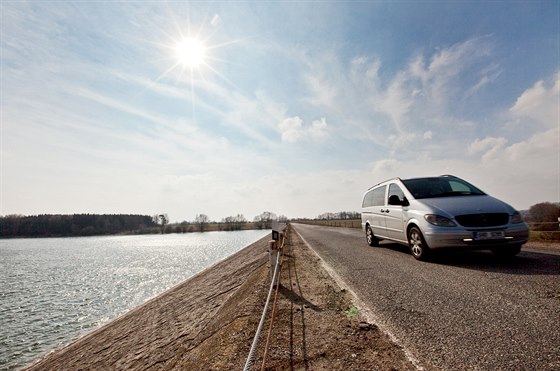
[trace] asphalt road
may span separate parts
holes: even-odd
[[[426,370],[560,370],[560,250],[537,250],[526,244],[518,256],[510,260],[500,260],[489,252],[481,251],[439,253],[429,262],[416,261],[409,253],[407,247],[383,242],[379,248],[368,247],[362,230],[293,224],[295,229],[357,296],[366,307],[363,312],[370,313],[378,324],[396,337],[399,343],[413,355]]]

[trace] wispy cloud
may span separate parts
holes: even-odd
[[[494,63],[485,59],[491,54],[492,47],[486,39],[472,39],[442,49],[430,56],[418,55],[411,60],[406,69],[399,71],[389,83],[387,89],[383,92],[378,110],[388,116],[395,127],[405,146],[409,143],[406,138],[415,139],[408,134],[426,130],[439,131],[450,124],[462,119],[454,117],[453,110],[454,102],[460,100],[464,96],[465,84],[469,83],[469,75],[473,66]],[[472,88],[481,87],[481,81],[486,80],[488,75],[484,75]],[[491,73],[489,68],[487,74]]]
[[[382,58],[363,56],[356,57],[346,66],[340,58],[330,57],[327,71],[322,63],[317,62],[323,58],[304,60],[309,69],[304,76],[308,88],[306,100],[321,109],[323,114],[347,127],[351,125],[354,129],[341,131],[341,136],[369,140],[392,151],[406,151],[412,142],[416,151],[422,143],[433,139],[446,140],[471,136],[473,128],[470,120],[455,112],[454,108],[462,104],[468,104],[465,100],[500,76],[502,69],[492,57],[493,47],[490,36],[470,39],[430,53],[419,53],[413,56],[403,68],[394,70],[383,66]]]

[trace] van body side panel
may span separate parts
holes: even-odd
[[[367,216],[374,234],[379,237],[386,237],[386,229],[385,218],[384,214],[380,212],[380,206],[373,206],[369,208],[372,211],[367,211],[366,214]]]
[[[386,231],[387,238],[400,241],[406,243],[407,239],[405,229],[405,225],[402,206],[387,206],[385,215]]]

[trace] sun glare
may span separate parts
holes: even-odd
[[[191,68],[197,68],[204,63],[206,55],[206,48],[203,42],[198,39],[194,38],[186,38],[181,41],[176,45],[175,50],[176,56],[178,63],[184,67]]]
[[[192,24],[187,24],[180,28],[178,19],[173,22],[177,27],[175,34],[164,32],[167,37],[167,42],[163,43],[155,43],[165,51],[165,56],[163,59],[172,61],[168,69],[155,80],[159,81],[169,75],[174,76],[179,86],[190,84],[190,99],[192,104],[193,120],[196,121],[196,117],[195,102],[197,98],[195,91],[195,85],[205,86],[208,80],[205,75],[212,74],[216,75],[224,81],[234,86],[236,85],[228,79],[212,66],[213,62],[217,61],[224,62],[224,60],[219,59],[215,54],[218,49],[231,45],[237,42],[236,40],[218,43],[211,43],[211,36],[216,36],[213,31],[209,35],[205,33],[203,25],[198,28],[194,28]],[[219,25],[219,16],[215,15],[212,19],[211,24],[214,32]]]

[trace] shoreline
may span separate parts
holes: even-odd
[[[92,368],[146,369],[154,366],[168,368],[172,368],[188,350],[193,348],[203,335],[204,329],[208,328],[230,298],[250,283],[258,286],[266,283],[267,248],[270,237],[267,235],[173,287],[107,323],[101,327],[61,348],[50,352],[29,364],[22,366],[26,370],[50,370]],[[254,276],[259,276],[259,280],[250,279]]]

